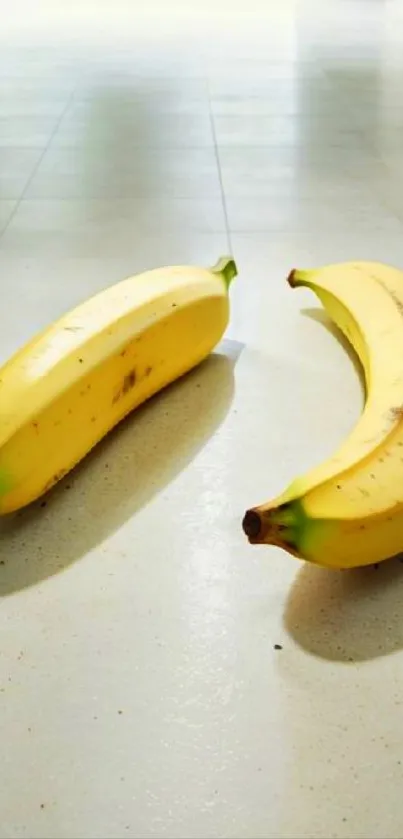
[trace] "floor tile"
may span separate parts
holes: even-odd
[[[371,177],[381,179],[387,175],[387,167],[382,161],[370,153],[359,149],[350,149],[350,153],[346,155],[342,147],[327,148],[318,146],[292,147],[244,147],[220,146],[218,152],[224,189],[227,196],[263,196],[274,197],[278,195],[314,198],[326,197],[330,200],[333,195],[347,198],[353,194],[369,195],[371,190]]]
[[[380,154],[382,158],[390,154],[399,153],[402,145],[403,131],[403,126],[388,125],[386,121],[382,124],[378,124],[370,129],[367,128],[366,133],[367,142]]]
[[[113,147],[118,144],[121,149],[131,150],[141,148],[151,149],[156,148],[194,148],[213,147],[214,143],[211,121],[208,111],[204,114],[174,114],[162,114],[151,109],[149,100],[133,101],[131,108],[124,112],[121,106],[118,114],[116,107],[109,109],[107,102],[93,103],[79,116],[68,112],[63,119],[54,137],[52,146],[63,148],[82,148]]]
[[[169,115],[208,115],[210,111],[207,87],[189,91],[164,87],[163,82],[150,87],[141,82],[131,91],[124,92],[116,96],[111,92],[106,91],[87,99],[73,98],[66,113],[66,120],[79,123],[87,121],[90,114],[98,115],[107,113],[111,121],[132,119],[137,111],[154,114]]]
[[[180,197],[219,197],[221,193],[216,155],[214,149],[184,149],[138,150],[128,149],[123,141],[123,147],[117,144],[78,149],[48,149],[27,192],[27,198],[113,198],[149,195]]]
[[[277,95],[276,91],[266,94],[258,91],[241,93],[234,91],[219,95],[212,96],[212,111],[214,115],[225,116],[247,117],[251,115],[262,116],[300,115],[327,116],[335,119],[339,116],[343,119],[347,118],[350,109],[346,103],[346,97],[332,91],[325,90],[314,93],[301,87],[300,89],[293,89],[286,94]],[[351,109],[351,118],[353,121],[353,110]]]
[[[0,199],[8,199],[19,198],[22,194],[27,184],[29,179],[38,163],[42,153],[42,149],[20,148],[21,147],[11,148],[7,147],[0,149]]]
[[[374,113],[379,108],[394,108],[399,104],[400,98],[398,85],[386,86],[384,90],[370,87],[360,86],[335,84],[335,90],[341,96],[343,96],[347,106],[353,110],[359,110],[363,107],[370,108]]]
[[[16,118],[24,119],[33,118],[60,118],[66,107],[67,100],[38,95],[37,89],[34,96],[24,97],[15,97],[11,96],[7,98],[2,96],[0,99],[0,120],[13,120]]]
[[[362,104],[354,107],[354,120],[356,124],[368,134],[370,141],[375,133],[375,135],[385,130],[394,129],[403,129],[403,107],[397,103],[393,106],[383,105],[381,101],[375,106]]]
[[[164,79],[163,75],[156,77],[148,77],[138,76],[134,74],[120,75],[111,78],[109,74],[105,72],[103,76],[90,80],[84,78],[76,87],[73,98],[75,102],[83,102],[103,99],[121,101],[132,100],[135,96],[160,95],[165,94],[169,97],[178,96],[193,98],[207,95],[208,91],[206,79],[179,77]]]
[[[402,196],[403,178],[403,169],[399,169],[398,166],[391,165],[390,170],[387,166],[387,174],[382,177],[374,177],[371,183],[371,187],[373,194],[377,196],[379,203],[386,207],[402,220],[403,218],[403,200]]]
[[[302,199],[298,200],[294,197],[277,197],[275,201],[267,197],[227,198],[226,203],[230,230],[243,232],[276,231],[308,230],[315,229],[321,235],[323,231],[348,230],[353,225],[355,229],[366,231],[369,237],[372,231],[380,233],[383,231],[395,233],[403,232],[398,218],[390,211],[379,205],[379,201],[357,194],[354,203],[348,204],[341,198],[330,200],[322,199]]]
[[[14,147],[34,149],[43,149],[47,146],[58,123],[58,116],[13,116],[9,115],[5,117],[0,116],[0,148],[9,147]]]
[[[64,99],[66,100],[73,94],[75,86],[74,80],[61,80],[48,78],[45,83],[40,79],[27,77],[21,78],[10,78],[6,76],[2,81],[2,98],[11,99],[19,99],[24,98],[29,100],[31,96],[35,97],[38,91],[46,98]]]
[[[236,78],[232,77],[224,78],[217,77],[209,80],[209,89],[212,100],[230,95],[251,96],[258,96],[279,101],[283,100],[301,100],[313,98],[320,101],[326,99],[330,96],[337,97],[338,92],[333,90],[331,84],[324,79],[317,80],[293,78],[262,78],[252,76],[244,78]]]
[[[321,146],[325,148],[336,146],[359,148],[363,145],[364,137],[351,122],[349,118],[330,119],[325,117],[319,118],[277,115],[270,116],[252,115],[242,115],[234,116],[214,116],[214,122],[217,144],[227,146],[272,146],[276,147],[295,146],[307,146],[311,147]]]
[[[274,80],[281,83],[291,81],[300,84],[302,80],[310,80],[326,84],[326,76],[318,61],[308,61],[288,60],[279,61],[267,59],[239,58],[211,59],[206,62],[207,78],[212,81],[214,87],[214,82],[224,83],[228,81],[243,84],[251,82],[263,83]]]
[[[126,200],[119,199],[76,201],[22,200],[7,231],[3,236],[1,244],[3,253],[23,253],[30,256],[37,253],[79,256],[95,256],[100,253],[110,256],[118,256],[123,253],[135,253],[143,236],[153,235],[156,239],[160,230],[163,236],[171,235],[177,242],[194,233],[221,233],[225,242],[225,219],[221,199],[159,198],[155,196],[152,200],[145,198]]]
[[[7,224],[16,206],[17,202],[9,200],[0,200],[0,236]]]

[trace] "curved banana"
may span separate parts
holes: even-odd
[[[62,318],[35,338],[0,369],[0,514],[14,511],[41,496],[87,454],[103,436],[136,407],[202,361],[220,340],[227,326],[229,313],[228,287],[237,270],[232,258],[222,258],[212,270],[188,266],[171,267],[150,271],[123,281],[98,294]]]
[[[249,510],[244,517],[243,528],[251,543],[276,544],[295,556],[326,566],[346,568],[374,563],[403,551],[403,273],[391,267],[375,263],[355,262],[329,266],[311,271],[293,271],[288,279],[291,287],[306,286],[316,293],[330,315],[352,344],[363,366],[366,385],[366,403],[362,416],[347,439],[330,459],[304,476],[296,479],[282,495],[271,502]]]

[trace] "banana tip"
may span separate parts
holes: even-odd
[[[243,530],[245,534],[248,538],[250,543],[254,543],[258,541],[261,533],[261,527],[262,523],[259,515],[256,511],[252,510],[248,510],[245,514],[242,523]]]
[[[297,272],[296,269],[292,269],[287,278],[287,281],[291,288],[295,288],[297,284],[296,280],[297,280],[296,276]]]

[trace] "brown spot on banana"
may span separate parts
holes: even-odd
[[[395,292],[394,292],[383,283],[381,278],[374,274],[368,275],[376,282],[384,288],[391,297],[400,313],[403,315],[403,304]]]
[[[115,404],[124,396],[134,387],[136,383],[137,377],[135,369],[133,369],[124,377],[123,382],[116,393],[113,398],[113,404]]]
[[[134,369],[133,369],[124,377],[122,389],[122,393],[125,394],[131,390],[134,386],[136,382],[136,373]]]
[[[391,408],[390,407],[389,414],[391,421],[395,421],[400,422],[403,418],[403,405],[398,405],[400,406],[395,406]],[[399,445],[401,445],[400,442]]]
[[[389,292],[396,305],[396,306],[401,314],[403,315],[403,305],[402,303],[395,293],[389,290]]]

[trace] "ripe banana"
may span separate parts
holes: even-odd
[[[305,286],[315,292],[332,318],[353,346],[363,366],[366,386],[366,403],[362,415],[355,428],[332,458],[304,476],[296,479],[276,500],[247,511],[242,525],[251,543],[273,544],[300,558],[325,566],[337,568],[350,568],[377,562],[403,551],[403,272],[391,267],[375,263],[355,262],[329,266],[313,271],[293,271],[288,278],[291,287]]]
[[[90,451],[98,441],[130,412],[158,391],[193,368],[207,356],[221,338],[226,328],[229,314],[228,287],[237,270],[232,258],[223,258],[211,270],[188,266],[171,267],[150,271],[123,281],[100,293],[66,315],[35,338],[0,369],[0,514],[14,511],[33,501],[49,489]]]

